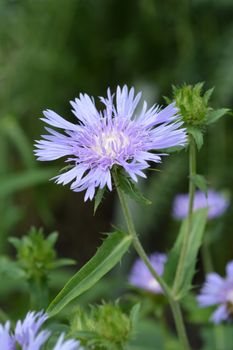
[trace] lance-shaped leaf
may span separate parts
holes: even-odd
[[[143,195],[138,188],[131,179],[124,174],[125,173],[118,172],[117,175],[117,184],[125,194],[131,198],[133,200],[141,204],[146,205],[150,205],[152,202]]]
[[[192,135],[195,141],[196,145],[199,151],[202,148],[203,144],[203,134],[201,130],[199,128],[195,127],[188,127],[187,129],[188,133]]]
[[[132,238],[120,231],[116,231],[116,232],[109,234],[101,246],[93,257],[71,278],[51,303],[48,308],[47,312],[52,316],[56,314],[60,311],[70,302],[89,289],[108,272],[120,261],[122,257],[127,251],[132,241]]]
[[[179,299],[185,296],[191,287],[193,276],[195,272],[195,268],[197,256],[202,240],[204,232],[207,216],[208,209],[204,208],[198,210],[193,214],[191,231],[190,232],[183,268],[179,277],[179,284],[176,289],[174,297],[177,299]],[[169,255],[168,260],[165,266],[165,271],[163,276],[166,283],[172,288],[174,284],[174,276],[176,276],[176,272],[179,261],[180,256],[184,238],[185,233],[186,234],[188,222],[187,218],[182,222],[179,234],[175,243]]]

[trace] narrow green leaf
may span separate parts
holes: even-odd
[[[118,171],[117,176],[118,186],[120,187],[122,191],[132,199],[137,202],[146,205],[150,205],[151,203],[151,201],[145,197],[143,195],[140,191],[135,185],[132,181],[132,180],[127,177],[126,175],[119,172]]]
[[[142,304],[138,303],[134,305],[130,311],[130,318],[133,331],[136,327],[138,323],[139,319],[141,305]]]
[[[216,122],[217,121],[231,110],[227,109],[228,108],[222,108],[220,109],[209,111],[209,113],[207,115],[207,124],[211,124]]]
[[[188,127],[187,129],[188,133],[192,135],[194,139],[198,149],[199,151],[203,145],[203,134],[201,130],[199,128],[195,127]]]
[[[64,167],[59,170],[59,173],[64,173],[69,170],[73,168],[75,166],[71,165],[68,165]]]
[[[195,175],[190,177],[193,182],[197,188],[198,188],[206,194],[207,194],[208,190],[208,186],[207,181],[203,175],[195,174]]]
[[[34,186],[49,180],[54,174],[56,170],[53,166],[53,168],[40,169],[40,168],[36,169],[23,171],[17,174],[16,173],[11,175],[5,176],[0,177],[0,196],[3,196],[10,195],[15,192],[23,190],[30,187],[30,186]]]
[[[99,188],[95,196],[94,201],[95,199],[94,208],[94,214],[95,214],[97,209],[98,209],[99,206],[102,201],[106,188],[107,187],[105,187],[101,189]]]
[[[192,228],[190,233],[184,266],[182,271],[182,275],[180,279],[180,284],[177,289],[178,291],[175,296],[176,299],[179,299],[185,296],[191,287],[193,276],[195,272],[195,268],[197,256],[202,240],[204,232],[207,217],[208,209],[204,208],[196,211],[193,215],[192,224]],[[174,278],[178,264],[181,250],[185,233],[187,229],[187,218],[182,223],[177,239],[169,255],[168,260],[165,266],[164,279],[167,284],[172,287],[174,282]]]
[[[2,119],[0,124],[1,130],[12,142],[16,148],[20,155],[26,167],[31,168],[36,166],[36,161],[32,151],[32,146],[28,139],[27,138],[22,127],[18,123],[17,119],[12,116],[7,116],[3,118]]]
[[[7,277],[7,278],[14,279],[21,279],[21,280],[25,279],[26,275],[25,272],[18,263],[9,259],[8,257],[4,256],[0,256],[0,278],[3,279]]]
[[[21,240],[15,237],[9,237],[8,240],[15,248],[17,251],[21,245]]]
[[[127,251],[131,243],[132,239],[131,237],[119,231],[110,234],[105,240],[94,256],[70,279],[64,287],[50,304],[47,311],[51,317],[56,314],[61,310],[71,301],[89,289],[108,272],[120,261],[122,257]]]
[[[58,259],[52,263],[53,268],[58,268],[66,266],[75,265],[76,263],[76,261],[72,259],[64,258],[60,259]]]

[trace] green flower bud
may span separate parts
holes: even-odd
[[[198,83],[194,86],[185,84],[181,87],[177,87],[173,86],[173,99],[175,100],[176,104],[180,111],[183,120],[187,126],[201,126],[207,123],[207,115],[211,108],[208,106],[208,102],[211,95],[214,89],[207,90],[203,95],[203,87],[204,83]]]
[[[17,259],[19,264],[25,272],[28,280],[38,281],[47,279],[48,272],[51,270],[61,266],[73,264],[74,262],[69,259],[57,259],[55,247],[54,247],[59,233],[55,232],[51,233],[48,237],[45,237],[42,229],[37,229],[32,227],[27,234],[20,239],[12,237],[8,240],[13,244],[17,251]]]
[[[118,303],[103,303],[102,305],[96,306],[92,306],[90,313],[85,313],[80,307],[76,312],[71,325],[71,334],[76,335],[81,341],[83,345],[95,349],[108,349],[117,350],[124,349],[124,347],[131,338],[134,322],[135,313],[130,312],[130,317],[122,311]]]

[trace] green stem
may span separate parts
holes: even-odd
[[[154,269],[150,262],[150,261],[145,252],[138,238],[130,212],[128,207],[124,193],[121,190],[118,185],[117,178],[116,174],[113,173],[113,176],[118,195],[127,226],[128,232],[131,236],[133,240],[133,244],[135,249],[139,256],[145,264],[152,275],[159,283],[163,289],[164,293],[167,297],[171,307],[179,339],[182,345],[183,350],[190,350],[189,342],[187,337],[182,315],[179,303],[173,299],[170,289],[158,273]]]
[[[190,140],[189,147],[189,204],[188,209],[187,224],[184,237],[179,260],[175,276],[174,284],[173,289],[173,294],[176,295],[178,294],[179,290],[183,277],[184,265],[187,257],[187,253],[188,245],[190,234],[192,227],[192,221],[193,207],[195,191],[195,184],[193,180],[193,179],[196,174],[196,146],[195,141],[191,135],[189,135],[189,142]]]
[[[214,329],[216,344],[216,350],[225,350],[226,348],[224,332],[223,325],[217,325],[217,327],[216,325]]]
[[[48,304],[48,286],[47,279],[45,278],[43,279],[34,279],[29,281],[30,295],[30,305],[31,309],[35,310],[39,310],[46,309],[46,308]]]

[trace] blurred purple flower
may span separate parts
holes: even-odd
[[[229,205],[229,200],[224,197],[222,193],[210,189],[206,196],[204,192],[196,191],[194,199],[194,206],[193,204],[194,211],[202,208],[209,207],[208,214],[208,219],[212,219],[217,217],[221,215],[225,212]],[[176,196],[173,205],[173,216],[178,219],[183,219],[188,215],[189,195],[187,194],[181,194]]]
[[[151,152],[175,146],[184,146],[186,142],[186,130],[181,127],[182,123],[177,114],[178,110],[173,103],[163,109],[155,105],[148,109],[145,101],[142,109],[136,117],[135,110],[141,98],[141,92],[135,96],[133,87],[129,91],[126,85],[122,88],[117,87],[115,99],[108,88],[107,98],[100,97],[100,101],[104,104],[103,112],[96,110],[94,99],[83,93],[71,103],[74,114],[80,123],[74,124],[64,119],[56,113],[50,110],[43,111],[45,118],[40,118],[46,123],[56,128],[63,129],[64,133],[60,133],[51,128],[47,127],[48,135],[42,135],[43,139],[36,142],[35,154],[40,161],[50,161],[63,157],[67,157],[67,162],[72,162],[73,168],[54,178],[57,183],[65,185],[72,182],[71,189],[78,192],[86,190],[84,201],[93,199],[97,187],[102,188],[106,185],[112,191],[111,169],[115,165],[122,167],[136,183],[137,176],[146,177],[142,170],[149,167],[148,161],[159,163],[163,154],[156,154]]]
[[[14,333],[11,336],[10,329],[10,324],[8,320],[4,326],[0,324],[0,340],[1,350],[14,350],[18,349],[23,350],[42,350],[42,347],[46,342],[51,334],[51,332],[47,330],[40,331],[40,328],[43,324],[47,318],[47,315],[42,312],[34,313],[36,312],[28,312],[25,319],[22,321],[17,321]],[[53,350],[81,350],[81,348],[78,341],[72,339],[64,341],[64,334],[61,334]]]
[[[215,324],[217,324],[225,320],[230,319],[233,314],[233,261],[230,261],[226,267],[226,277],[224,278],[216,273],[209,273],[199,295],[198,295],[197,299],[200,307],[207,307],[213,305],[219,305],[215,312],[212,314],[211,319]]]
[[[137,259],[135,263],[134,264],[129,276],[129,282],[130,284],[139,288],[144,289],[156,294],[159,294],[164,293],[163,292],[159,284],[155,278],[154,278],[150,272],[147,267],[141,259]],[[161,277],[164,271],[164,266],[167,260],[167,256],[164,254],[158,253],[154,253],[149,256],[150,263],[158,274]]]

